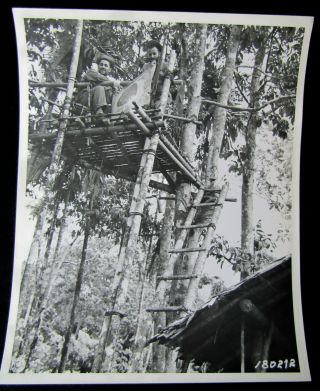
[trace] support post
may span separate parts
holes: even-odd
[[[126,271],[133,263],[136,246],[138,239],[141,220],[148,188],[152,172],[155,157],[159,139],[159,134],[155,133],[151,138],[147,137],[144,146],[144,152],[142,156],[136,182],[134,189],[124,237],[118,260],[117,267],[113,282],[112,291],[111,304],[113,309],[117,307],[121,308],[127,297],[127,293],[129,284],[129,280]],[[98,351],[104,351],[112,322],[110,317],[106,326],[108,330],[101,336],[103,337],[99,342]],[[92,372],[100,372],[104,357],[100,355],[96,354],[92,368]]]
[[[171,82],[169,77],[166,77],[163,84],[161,96],[160,101],[160,109],[162,114],[164,113],[167,103],[170,86]],[[173,71],[175,62],[176,60],[176,54],[175,50],[171,50],[169,60],[168,67],[169,71]]]
[[[240,346],[241,344],[241,373],[245,373],[245,323],[244,316],[242,316],[241,325]]]

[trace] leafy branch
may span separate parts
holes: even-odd
[[[260,106],[256,107],[248,107],[229,105],[225,105],[215,101],[205,99],[201,99],[203,103],[211,104],[219,107],[227,109],[227,110],[240,111],[254,112],[259,111],[268,106],[283,100],[292,99],[296,98],[296,95],[289,95],[285,96],[281,96],[264,103]]]

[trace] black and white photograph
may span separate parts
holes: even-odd
[[[299,210],[299,171],[304,82],[313,18],[304,16],[256,15],[167,12],[14,8],[13,12],[19,65],[20,116],[18,178],[13,279],[9,318],[0,375],[0,384],[223,382],[310,381],[310,376],[303,324],[300,281]]]

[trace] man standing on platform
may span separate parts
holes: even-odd
[[[160,108],[160,101],[163,84],[166,77],[171,77],[171,72],[169,71],[167,63],[163,61],[160,65],[159,63],[161,60],[163,47],[158,41],[152,40],[147,42],[145,46],[147,54],[146,55],[147,61],[143,68],[143,72],[147,64],[151,63],[160,66],[157,77],[157,69],[154,76],[153,85],[153,102],[152,106],[156,108]],[[169,104],[172,100],[170,92],[168,98],[168,102]]]

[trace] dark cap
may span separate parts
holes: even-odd
[[[162,50],[162,46],[158,41],[154,40],[149,40],[151,41],[146,42],[145,47],[146,50],[151,49],[151,48],[156,47],[159,51],[160,53]]]
[[[104,53],[99,53],[95,56],[95,60],[98,65],[101,61],[102,60],[106,60],[111,64],[115,63],[115,59],[109,55]]]

